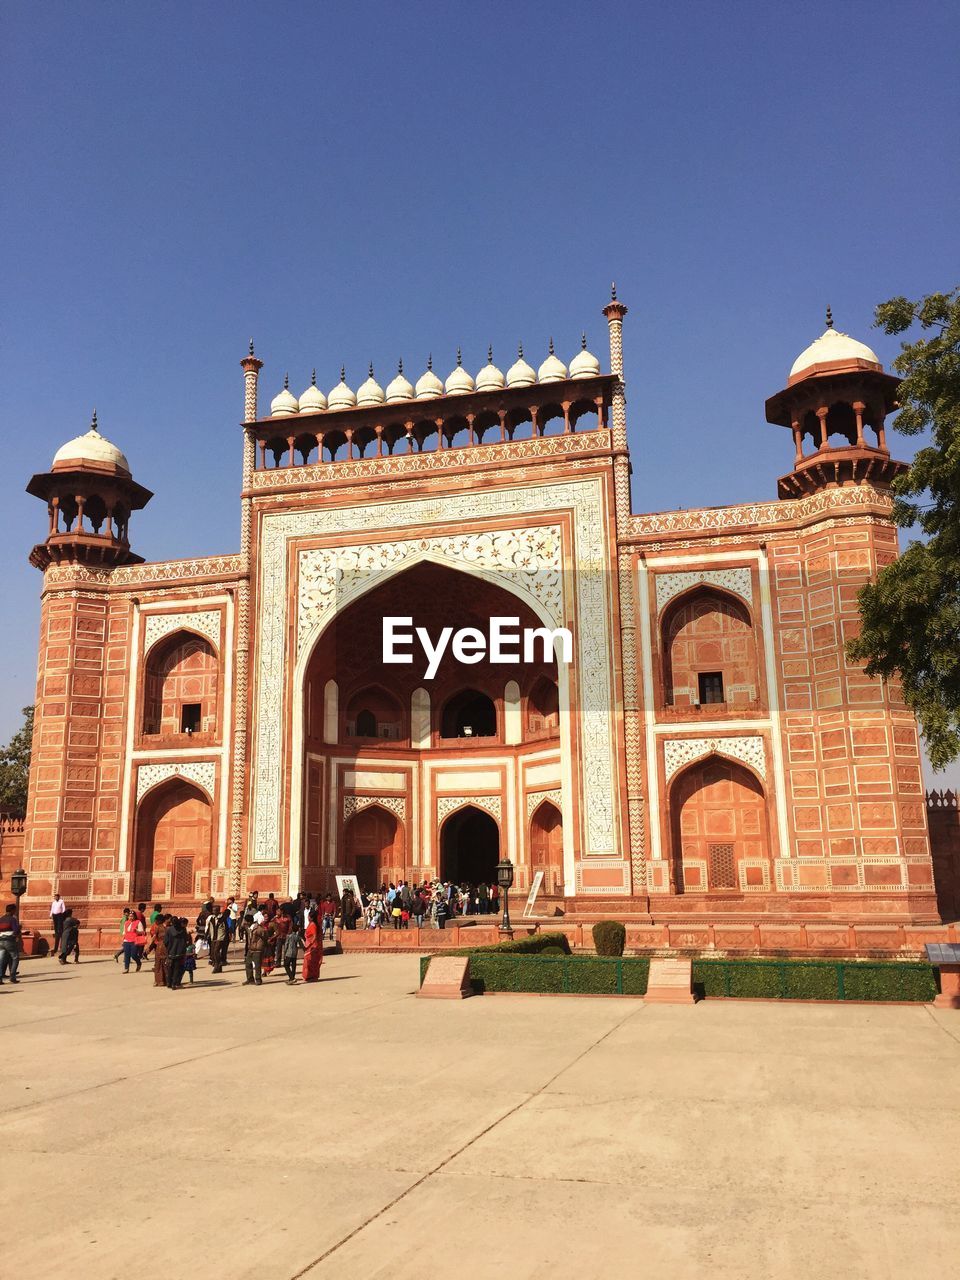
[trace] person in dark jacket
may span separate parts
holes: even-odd
[[[18,984],[19,951],[21,931],[15,903],[9,904],[0,919],[0,985],[3,982],[9,969],[10,981]]]
[[[166,984],[168,989],[176,990],[180,989],[184,971],[188,936],[186,927],[187,923],[186,918],[173,917],[163,937],[167,953],[167,961]]]
[[[63,926],[61,938],[59,957],[59,964],[67,965],[67,957],[72,953],[74,957],[74,963],[79,963],[80,958],[79,937],[79,921],[73,914],[71,909],[67,908],[63,915]]]

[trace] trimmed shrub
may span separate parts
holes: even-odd
[[[936,993],[935,979],[931,965],[920,962],[876,962],[797,960],[786,961],[745,959],[737,961],[696,960],[693,964],[693,982],[707,998],[716,997],[821,1000],[931,1001]]]
[[[553,957],[562,956],[566,954],[561,947],[554,945],[550,945],[542,949],[539,954],[548,957]]]
[[[536,933],[495,944],[463,949],[454,954],[489,954],[494,953],[517,954],[538,954],[549,948],[559,949],[564,955],[569,955],[571,950],[568,938],[564,933],[555,930]]]
[[[626,936],[626,930],[624,925],[615,921],[600,921],[593,926],[592,933],[595,949],[598,956],[622,956],[624,951]]]

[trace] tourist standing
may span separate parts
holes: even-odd
[[[130,911],[124,923],[122,938],[123,970],[124,974],[129,973],[131,962],[135,963],[138,973],[141,967],[141,958],[145,933],[143,923],[135,912]]]
[[[59,958],[59,964],[67,965],[67,957],[72,953],[74,957],[74,963],[79,963],[80,959],[79,934],[79,921],[73,914],[71,909],[67,908],[63,914],[63,922]]]
[[[170,921],[164,935],[164,943],[166,947],[167,955],[166,986],[172,990],[180,990],[184,969],[188,937],[186,927],[187,919],[170,916]]]
[[[124,932],[128,919],[132,913],[130,908],[124,908],[121,916],[119,928],[119,949],[115,952],[113,957],[115,962],[118,962],[119,958],[123,953]]]
[[[229,913],[226,907],[221,912],[215,908],[207,920],[206,935],[210,950],[210,963],[214,974],[221,973],[225,962],[229,938],[229,930],[228,925]]]
[[[298,928],[294,924],[284,939],[283,950],[283,966],[287,976],[288,985],[296,984],[297,980],[296,972],[298,951],[303,947],[303,938]]]
[[[329,936],[331,941],[335,941],[334,920],[336,909],[336,905],[329,891],[321,901],[321,930],[323,940]]]
[[[262,985],[262,958],[265,941],[265,931],[261,924],[255,923],[253,914],[246,914],[241,928],[241,932],[245,947],[245,970],[246,976],[244,985]]]
[[[170,921],[170,916],[161,916],[151,927],[151,945],[155,959],[154,968],[154,986],[166,986],[167,954],[165,939],[166,930]]]
[[[304,938],[304,955],[302,975],[305,982],[312,982],[318,980],[323,957],[323,947],[317,920],[317,912],[315,908],[310,911],[309,921]]]
[[[0,918],[0,985],[4,980],[9,969],[10,983],[18,983],[19,954],[21,929],[15,904],[8,904],[5,912]]]
[[[55,894],[52,900],[49,913],[54,934],[53,950],[58,950],[61,938],[63,926],[63,917],[66,907],[64,900],[60,894]]]

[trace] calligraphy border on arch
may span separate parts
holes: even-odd
[[[609,857],[619,855],[613,806],[616,783],[609,598],[611,557],[607,543],[607,523],[602,482],[600,477],[552,484],[494,489],[356,506],[266,513],[262,518],[260,552],[261,585],[257,623],[259,656],[255,697],[256,738],[254,763],[252,863],[271,859],[280,842],[284,720],[283,696],[285,663],[295,658],[284,649],[288,624],[288,552],[293,541],[319,536],[375,533],[437,523],[456,524],[486,519],[547,516],[552,512],[572,512],[575,546],[566,549],[574,565],[579,647],[594,660],[577,664],[581,706],[581,769],[587,830],[586,853]],[[507,563],[497,563],[498,550],[490,530],[488,561],[482,567],[503,575],[542,577],[554,569],[552,555],[544,565],[507,558]],[[367,547],[367,554],[382,555],[387,566],[393,564],[397,538]],[[400,541],[458,544],[464,536],[453,533]],[[298,621],[302,584],[296,583]]]

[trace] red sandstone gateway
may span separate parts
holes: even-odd
[[[635,515],[631,510],[621,340],[625,306],[609,302],[610,373],[585,347],[566,366],[552,349],[537,370],[520,355],[504,375],[490,358],[474,379],[460,361],[443,383],[429,366],[414,386],[400,371],[384,390],[371,373],[355,392],[342,376],[327,396],[312,382],[298,400],[285,384],[263,418],[258,411],[259,358],[246,356],[239,554],[145,565],[129,546],[129,517],[151,498],[95,423],[27,486],[48,504],[49,532],[30,557],[44,573],[35,741],[24,855],[31,882],[24,914],[40,918],[52,891],[61,892],[87,923],[115,923],[119,904],[140,899],[184,904],[249,892],[329,891],[337,874],[355,874],[366,889],[399,878],[490,881],[502,853],[513,858],[520,892],[542,870],[546,908],[651,913],[660,918],[919,921],[936,919],[916,727],[895,686],[869,680],[841,652],[857,623],[857,587],[897,552],[889,485],[898,472],[883,435],[897,386],[868,347],[829,327],[794,363],[786,387],[767,403],[767,418],[792,432],[795,468],[779,482],[779,500],[726,508]],[[415,666],[383,666],[380,621],[402,615],[434,634],[446,624],[488,632],[492,616],[516,618],[521,628],[568,629],[575,643],[569,665],[546,653],[512,670],[484,659],[467,667],[444,656],[429,683]]]

